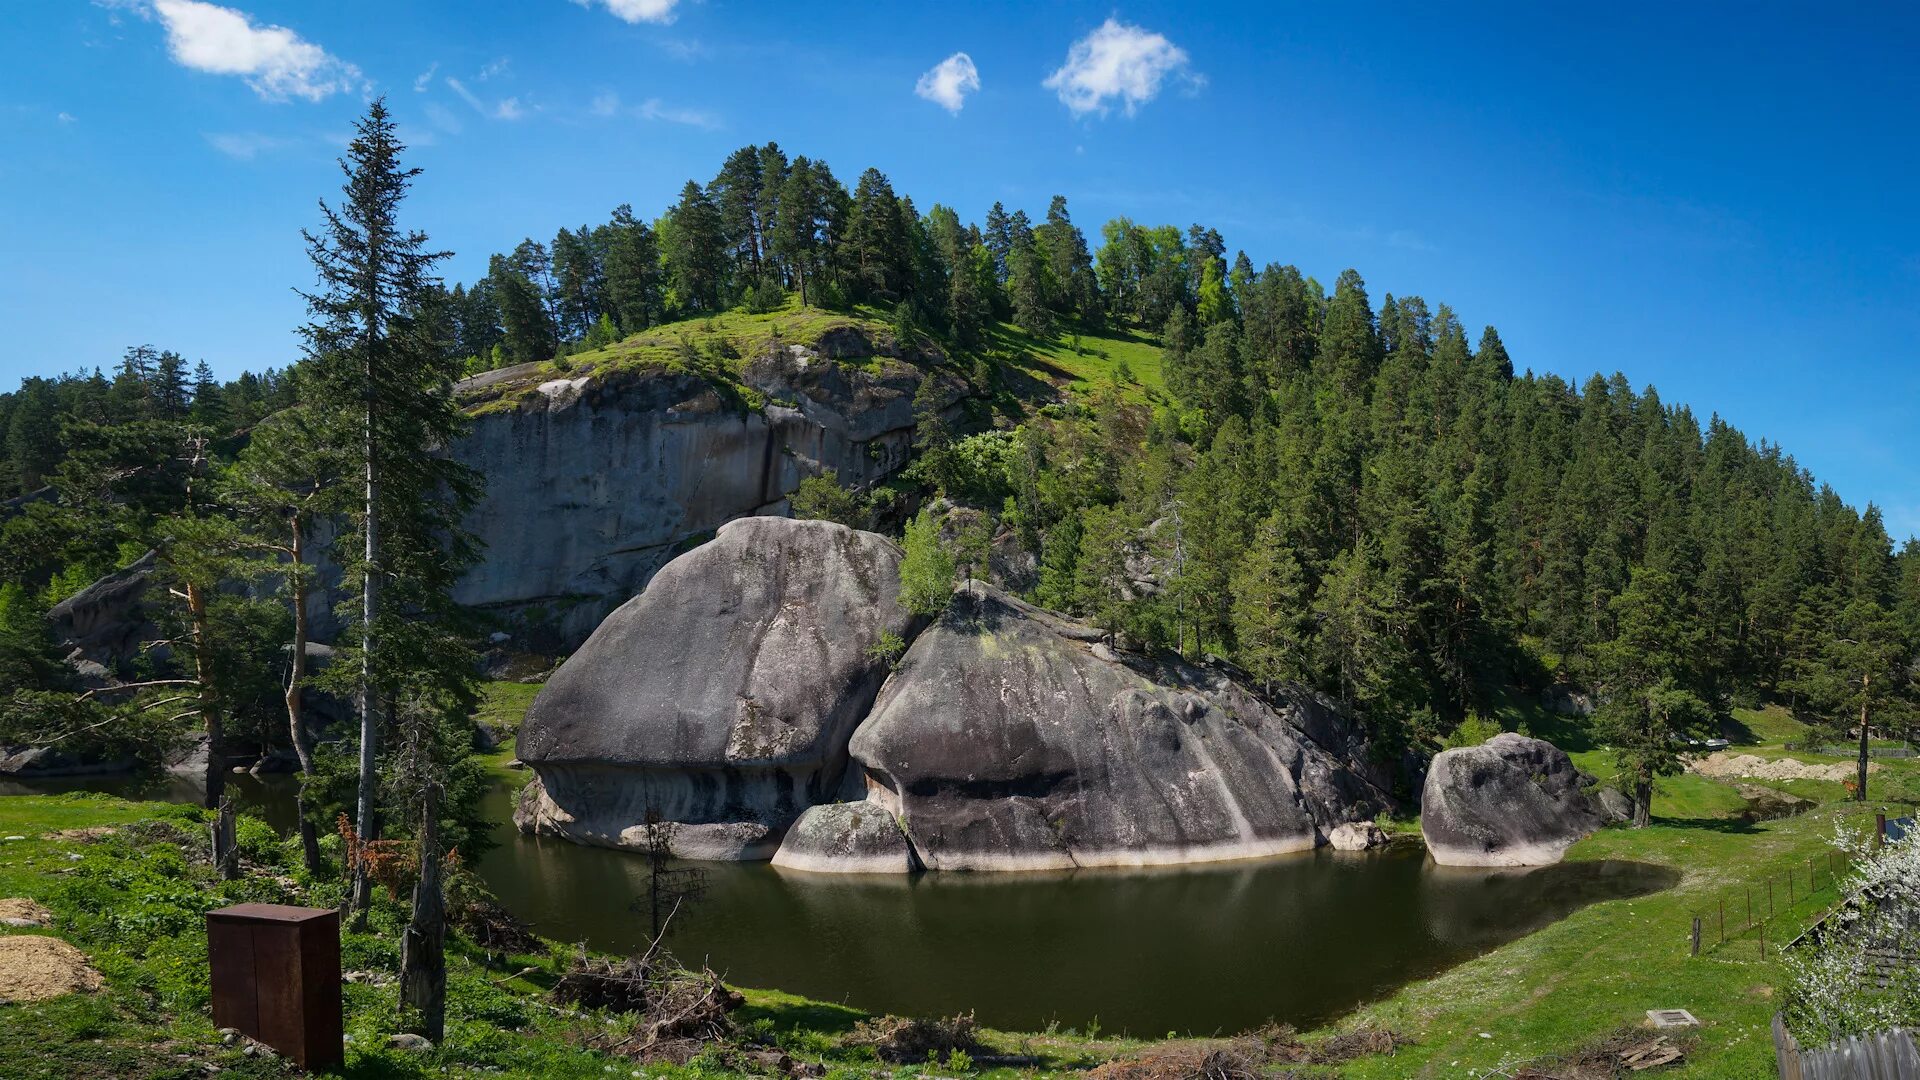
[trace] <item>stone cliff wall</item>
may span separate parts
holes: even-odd
[[[790,346],[747,363],[742,382],[766,397],[764,408],[750,409],[729,401],[698,375],[670,372],[621,372],[533,383],[526,368],[493,371],[463,384],[460,392],[479,407],[472,431],[453,453],[486,477],[486,493],[467,523],[485,545],[483,560],[460,583],[455,598],[533,630],[532,646],[566,651],[580,644],[612,609],[632,596],[674,555],[736,517],[785,513],[785,499],[805,477],[831,469],[850,487],[883,479],[905,466],[912,443],[914,396],[923,378],[941,379],[941,398],[955,415],[969,387],[952,372],[875,356],[876,345],[849,328],[810,348]],[[874,356],[858,366],[839,358]]]

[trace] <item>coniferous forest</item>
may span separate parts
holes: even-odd
[[[1325,285],[1292,265],[1256,262],[1213,229],[1109,220],[1091,240],[1056,196],[1038,219],[995,203],[975,222],[938,203],[922,212],[875,168],[848,189],[826,164],[771,145],[742,147],[650,221],[621,204],[606,221],[515,244],[479,280],[443,285],[423,255],[389,296],[396,347],[416,359],[395,390],[415,418],[392,430],[430,446],[459,434],[448,391],[452,378],[514,363],[554,363],[660,325],[801,305],[862,313],[958,362],[983,386],[1022,345],[1104,333],[1157,343],[1164,385],[1145,387],[1129,371],[1056,401],[1000,410],[968,432],[923,424],[912,494],[984,510],[997,524],[996,557],[1032,556],[1031,599],[1094,621],[1136,647],[1227,659],[1259,683],[1308,683],[1342,703],[1387,747],[1430,748],[1491,729],[1509,697],[1564,683],[1599,702],[1598,724],[1638,782],[1642,814],[1652,777],[1678,768],[1677,746],[1715,731],[1734,706],[1776,701],[1843,733],[1865,716],[1878,734],[1910,729],[1920,631],[1920,544],[1895,546],[1875,509],[1850,506],[1776,447],[1613,372],[1574,383],[1528,371],[1491,326],[1473,328],[1439,297],[1373,295],[1354,269]],[[292,538],[328,516],[364,528],[354,462],[322,450],[352,444],[359,389],[336,370],[344,339],[323,304],[304,360],[224,382],[174,352],[132,346],[115,364],[28,380],[1,398],[0,676],[10,688],[0,743],[69,728],[116,750],[209,710],[267,738],[284,729],[282,652],[301,616],[285,582]],[[54,654],[43,618],[49,606],[149,551],[199,598],[174,614],[208,695],[107,724]],[[469,552],[455,524],[467,478],[420,471],[398,481],[408,498],[452,490],[438,510],[410,513],[398,531],[425,586],[406,602],[431,608]],[[877,525],[873,493],[826,491],[815,481],[795,499],[801,512]],[[179,673],[179,650],[144,674],[159,683]],[[280,582],[250,591],[218,588],[229,577]],[[942,542],[925,527],[907,530],[908,549]]]

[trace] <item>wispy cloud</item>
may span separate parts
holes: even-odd
[[[149,20],[157,18],[166,31],[170,56],[181,66],[210,74],[239,75],[263,99],[280,102],[294,97],[317,102],[334,94],[362,88],[367,84],[359,69],[285,27],[257,24],[244,11],[198,0],[115,0],[107,6],[132,11]]]
[[[425,114],[430,122],[439,129],[449,134],[459,134],[463,129],[463,125],[453,112],[437,102],[429,102],[424,109]]]
[[[449,76],[443,80],[451,90],[482,116],[500,120],[516,120],[525,116],[528,110],[517,97],[508,97],[489,103],[478,96],[459,79]]]
[[[1191,71],[1189,55],[1163,35],[1111,19],[1070,46],[1065,62],[1043,82],[1075,116],[1098,112],[1104,116],[1111,102],[1117,99],[1128,117],[1157,97],[1168,77],[1181,78],[1191,90],[1204,86],[1204,77]]]
[[[423,93],[430,89],[433,80],[440,66],[439,62],[435,61],[423,72],[413,80],[413,90],[417,93]]]
[[[656,97],[647,99],[634,106],[627,106],[615,92],[603,92],[595,97],[590,107],[591,115],[602,118],[629,116],[648,121],[670,123],[710,130],[718,130],[724,126],[720,116],[710,111],[693,107],[669,104]]]
[[[228,157],[241,161],[250,161],[262,154],[277,151],[293,144],[294,140],[255,132],[205,133],[204,138],[215,150]]]
[[[915,95],[937,104],[956,115],[962,110],[967,94],[980,90],[981,84],[975,64],[966,52],[956,52],[919,77],[915,87]]]
[[[631,24],[644,23],[670,24],[674,19],[678,0],[572,0],[582,7],[600,6],[616,17]]]
[[[506,72],[510,66],[510,57],[501,57],[492,61],[482,68],[476,76],[476,81],[485,82]]]
[[[71,113],[65,111],[61,111],[57,113],[56,119],[62,124],[71,124],[77,122],[77,118]]]
[[[699,39],[685,39],[671,38],[658,41],[657,45],[671,57],[682,62],[691,62],[711,55],[712,50]]]

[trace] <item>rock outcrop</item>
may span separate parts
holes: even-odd
[[[765,858],[772,854],[787,826],[807,808],[842,795],[848,737],[867,712],[887,673],[885,662],[868,651],[886,632],[909,639],[916,622],[898,603],[898,549],[884,537],[825,522],[754,517],[725,524],[714,540],[670,562],[644,591],[610,616],[542,688],[518,734],[517,754],[538,773],[515,817],[522,829],[605,846],[640,847],[649,812],[677,824],[672,840],[676,853],[689,858]]]
[[[69,651],[67,661],[88,676],[91,685],[103,685],[109,673],[138,654],[140,643],[160,636],[155,630],[142,604],[157,565],[157,552],[149,551],[129,565],[106,575],[50,608],[48,618],[55,636]]]
[[[1422,832],[1432,858],[1444,866],[1530,866],[1557,863],[1570,845],[1600,828],[1604,818],[1566,754],[1550,743],[1507,731],[1478,746],[1443,750],[1432,762],[1424,784],[1421,812]]]
[[[1388,797],[1307,733],[1300,720],[1318,704],[1304,695],[1268,702],[1219,671],[1112,651],[1095,630],[1025,604],[983,584],[969,583],[939,620],[918,637],[849,744],[864,774],[870,803],[898,818],[918,862],[935,870],[1025,870],[1096,866],[1132,866],[1236,859],[1309,849],[1339,823],[1370,819]]]
[[[452,453],[485,477],[487,489],[465,524],[483,544],[484,558],[459,581],[454,598],[517,623],[525,647],[564,652],[580,644],[612,609],[638,592],[656,571],[689,544],[736,517],[784,513],[786,497],[807,477],[832,469],[844,485],[865,485],[895,473],[909,458],[914,427],[913,400],[924,378],[938,379],[938,398],[955,421],[968,384],[928,356],[923,367],[888,356],[894,347],[851,325],[825,333],[813,345],[772,347],[746,363],[740,379],[766,400],[757,410],[730,399],[697,374],[661,370],[613,370],[541,381],[533,364],[485,373],[459,384],[459,392],[476,416],[471,430]]]

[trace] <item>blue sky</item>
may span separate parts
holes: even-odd
[[[1361,270],[1373,295],[1414,293],[1453,305],[1471,327],[1495,323],[1520,366],[1572,376],[1612,370],[1784,447],[1853,503],[1878,502],[1897,536],[1920,531],[1920,350],[1913,324],[1920,287],[1920,67],[1910,55],[1920,15],[1888,5],[1500,5],[1174,4],[775,5],[719,0],[333,0],[327,4],[268,0],[7,0],[0,32],[0,380],[112,362],[129,343],[176,349],[225,373],[288,362],[309,274],[297,234],[338,186],[333,159],[369,93],[386,93],[425,172],[410,209],[466,280],[522,237],[601,220],[621,201],[652,217],[689,177],[705,181],[731,147],[765,140],[829,161],[846,182],[876,164],[923,208],[944,201],[975,221],[996,198],[1038,214],[1057,191],[1091,235],[1107,217],[1215,226],[1257,262],[1291,262],[1328,283],[1347,265]]]

